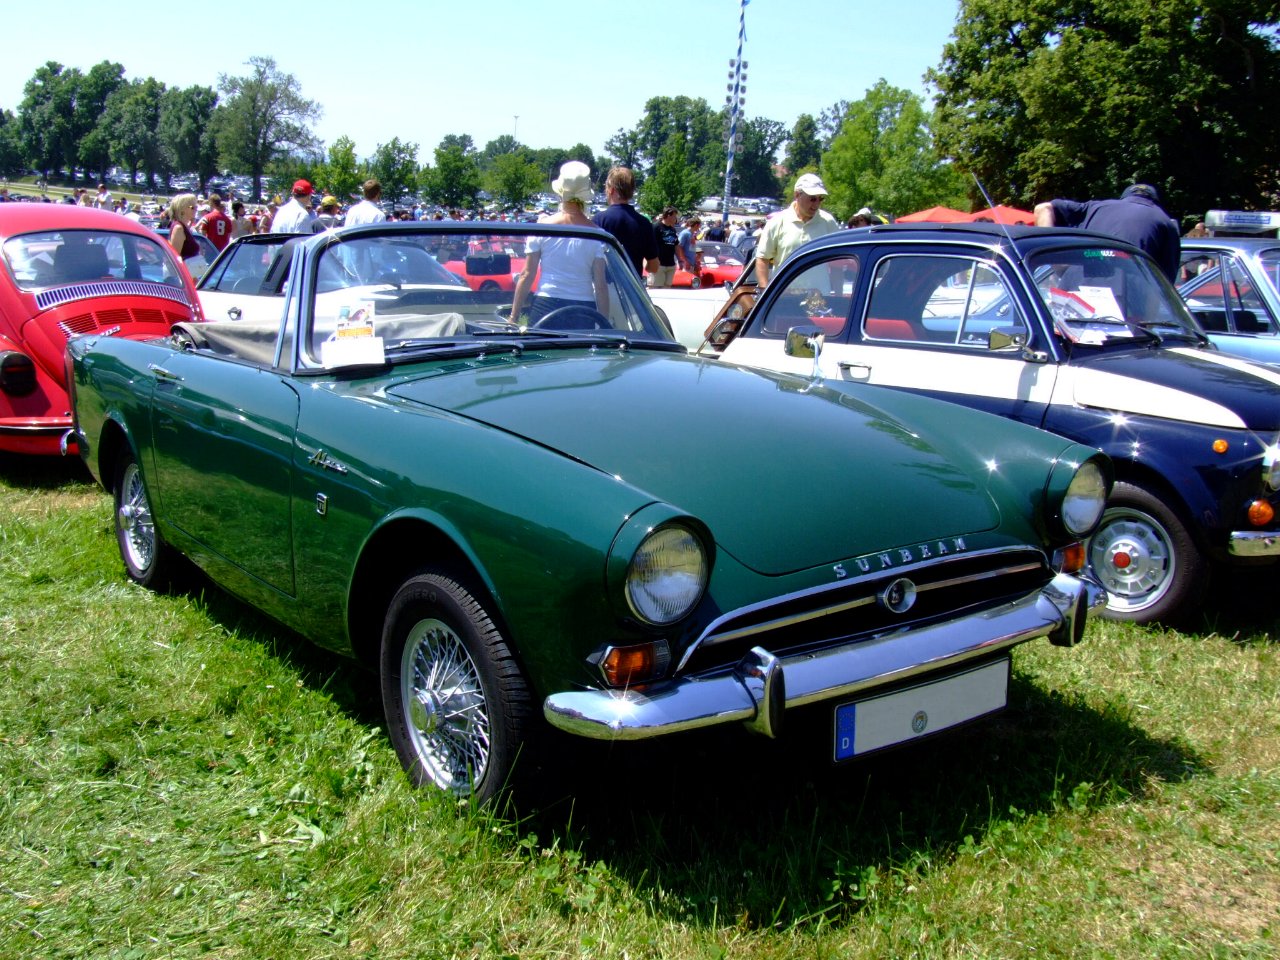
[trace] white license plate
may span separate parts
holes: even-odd
[[[834,756],[837,761],[916,739],[1000,710],[1007,705],[1010,660],[1005,658],[977,668],[928,683],[859,701],[838,706],[835,712]]]

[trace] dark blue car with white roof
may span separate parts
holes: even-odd
[[[731,298],[710,330],[705,352],[717,352],[724,361],[811,375],[830,384],[865,383],[936,396],[1035,425],[1108,452],[1118,477],[1102,523],[1087,545],[1089,569],[1108,591],[1107,615],[1120,620],[1179,622],[1197,610],[1213,571],[1280,562],[1280,368],[1248,361],[1215,349],[1151,259],[1136,248],[1114,239],[1077,230],[972,224],[879,226],[836,233],[806,245],[782,265],[765,290]]]

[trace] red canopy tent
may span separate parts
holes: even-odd
[[[969,215],[965,218],[972,221],[989,220],[997,223],[1034,225],[1034,215],[1026,211],[1006,205],[1000,204]]]
[[[961,222],[970,220],[972,216],[961,211],[944,206],[935,206],[924,210],[898,217],[895,222],[901,223],[924,222]]]

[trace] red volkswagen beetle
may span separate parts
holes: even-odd
[[[193,281],[168,244],[153,231],[114,212],[62,204],[12,202],[0,204],[0,248],[4,269],[0,274],[0,451],[29,454],[57,454],[72,425],[63,358],[67,338],[81,333],[141,339],[168,335],[173,323],[203,320]]]

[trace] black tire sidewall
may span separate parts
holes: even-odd
[[[142,485],[152,517],[154,538],[151,562],[146,568],[138,568],[132,561],[127,544],[127,534],[121,523],[120,512],[125,491],[125,480],[128,469],[138,463],[131,450],[120,457],[116,465],[114,489],[114,504],[113,523],[118,549],[128,577],[139,585],[153,589],[160,589],[164,584],[165,546],[158,532],[154,527],[154,508],[139,466],[139,481]]]
[[[421,764],[409,731],[405,705],[402,700],[401,673],[405,645],[412,627],[425,619],[437,619],[448,626],[463,643],[478,673],[490,722],[490,750],[488,766],[479,780],[472,784],[472,796],[481,803],[494,799],[511,783],[517,756],[529,734],[528,692],[522,676],[511,666],[503,673],[495,663],[499,658],[510,662],[510,652],[498,629],[480,601],[458,581],[444,574],[428,572],[409,578],[394,595],[385,618],[381,646],[379,675],[389,737],[403,766],[416,785],[442,789],[427,774]]]

